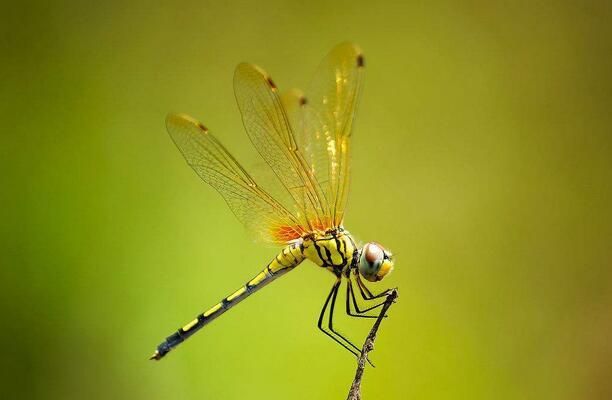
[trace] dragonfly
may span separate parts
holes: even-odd
[[[350,147],[354,117],[362,86],[365,63],[361,48],[351,43],[343,43],[334,47],[319,65],[306,96],[299,90],[293,89],[281,94],[275,83],[265,71],[253,64],[241,63],[236,67],[233,80],[235,95],[246,132],[253,145],[272,171],[267,187],[261,186],[202,123],[185,114],[169,114],[165,122],[169,134],[189,165],[201,179],[218,191],[235,215],[256,238],[265,243],[283,246],[282,250],[251,280],[169,336],[158,346],[150,359],[159,360],[203,327],[249,296],[307,260],[333,274],[334,282],[321,310],[317,325],[320,330],[355,356],[359,356],[360,349],[333,326],[333,315],[342,282],[346,282],[346,313],[352,317],[377,318],[371,311],[381,307],[390,289],[374,294],[365,283],[380,281],[392,271],[394,264],[392,253],[376,242],[369,242],[360,246],[343,225],[349,187]]]

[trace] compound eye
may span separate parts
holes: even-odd
[[[368,243],[364,248],[364,255],[366,259],[370,264],[374,264],[378,262],[381,262],[384,257],[384,253],[383,249],[379,246],[373,243]]]
[[[359,265],[359,271],[364,278],[369,281],[377,281],[377,275],[380,269],[385,256],[384,250],[378,245],[374,243],[368,243],[363,247]]]

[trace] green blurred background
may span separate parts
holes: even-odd
[[[353,182],[345,226],[360,240],[378,240],[397,254],[396,270],[383,284],[400,287],[400,299],[384,322],[372,357],[378,367],[365,371],[365,399],[612,399],[612,272],[611,268],[612,116],[612,13],[610,2],[415,2],[401,6],[363,1],[227,2],[113,2],[99,4],[47,2],[18,6],[6,2],[1,7],[2,195],[1,279],[2,351],[0,358],[3,399],[343,399],[356,369],[352,357],[316,329],[316,318],[333,277],[306,264],[231,311],[158,364],[146,360],[161,339],[255,275],[277,252],[252,242],[219,196],[188,168],[164,129],[164,116],[171,111],[186,112],[203,121],[248,166],[260,167],[241,124],[232,89],[233,67],[243,60],[263,65],[281,88],[305,87],[322,57],[336,44],[347,39],[360,44],[366,54],[367,74],[354,137]],[[340,317],[338,326],[361,343],[370,325]]]

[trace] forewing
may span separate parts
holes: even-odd
[[[305,157],[306,155],[306,150],[303,146],[301,134],[303,129],[304,119],[303,117],[304,107],[307,101],[305,95],[301,89],[294,88],[282,93],[280,97],[281,102],[286,114],[299,149]]]
[[[327,220],[331,223],[331,210],[327,195],[329,183],[329,144],[332,140],[330,135],[325,135],[322,129],[320,129],[320,122],[312,123],[313,112],[312,107],[309,107],[308,100],[300,89],[292,89],[281,94],[281,100],[294,134],[297,145],[299,150],[306,162],[307,167],[311,175],[313,175],[318,183],[324,199],[327,215]],[[308,112],[310,117],[306,118]],[[310,121],[309,126],[305,125]]]
[[[278,94],[278,89],[270,77],[261,69],[251,64],[242,63],[236,69],[234,79],[234,88],[237,101],[248,136],[259,153],[273,170],[279,181],[291,198],[291,205],[286,205],[298,216],[300,224],[306,231],[320,230],[328,228],[330,224],[326,218],[329,212],[319,184],[309,168],[307,163],[299,149],[292,130],[292,126]]]
[[[334,48],[321,63],[306,94],[306,100],[302,112],[303,123],[301,129],[296,135],[298,145],[304,148],[317,180],[321,183],[325,197],[330,205],[330,216],[335,226],[341,225],[347,200],[350,177],[350,138],[356,109],[362,84],[364,65],[364,59],[360,49],[355,44],[343,43]]]
[[[282,205],[261,188],[214,136],[200,123],[187,115],[179,114],[169,114],[166,120],[166,124],[168,132],[188,163],[201,178],[220,193],[236,216],[257,238],[270,243],[282,244],[291,239],[299,237],[303,232],[299,230],[298,219]],[[284,236],[278,233],[283,232]]]

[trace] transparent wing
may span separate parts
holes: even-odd
[[[280,99],[290,124],[300,151],[301,151],[304,156],[307,156],[307,150],[303,147],[302,136],[302,132],[304,121],[303,114],[305,105],[307,100],[302,90],[294,88],[284,92],[280,95]]]
[[[330,206],[330,214],[334,227],[342,224],[348,194],[350,175],[350,139],[355,112],[359,97],[363,79],[364,59],[360,49],[355,44],[344,43],[335,47],[324,59],[316,72],[310,88],[306,93],[306,101],[302,100],[301,117],[291,118],[303,121],[296,131],[296,140],[299,147],[304,149],[305,157],[312,167],[313,173],[317,179]]]
[[[307,161],[299,149],[294,137],[291,124],[282,103],[276,86],[268,75],[261,69],[251,64],[242,63],[236,68],[234,79],[234,87],[236,99],[240,110],[246,131],[254,146],[274,172],[282,186],[290,196],[290,200],[284,203],[298,217],[299,223],[307,231],[324,230],[331,227],[329,216],[329,207],[318,182],[309,167]]]
[[[304,233],[297,217],[261,188],[214,136],[198,121],[186,115],[180,114],[169,114],[166,120],[166,124],[168,132],[188,163],[201,178],[220,193],[236,216],[258,239],[277,244],[283,244],[292,239],[299,237]]]
[[[323,193],[322,195],[325,199],[328,214],[327,218],[331,221],[331,209],[327,198],[329,182],[328,177],[329,153],[329,137],[320,134],[321,129],[317,129],[307,128],[305,124],[309,119],[305,118],[306,113],[310,112],[312,117],[312,108],[308,108],[308,101],[304,94],[301,90],[295,88],[281,94],[281,101],[285,110],[295,136],[295,139],[299,149],[305,160],[310,174],[315,177]],[[317,127],[321,124],[317,122]]]

